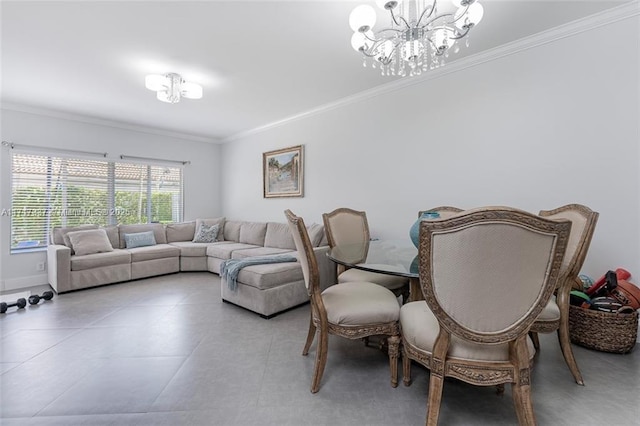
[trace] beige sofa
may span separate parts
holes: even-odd
[[[59,293],[164,274],[192,271],[208,271],[219,275],[222,262],[226,260],[288,253],[297,256],[293,239],[286,224],[273,222],[227,221],[224,217],[163,225],[159,224],[120,225],[100,228],[94,225],[53,229],[47,253],[49,282],[53,289]],[[268,317],[308,301],[302,270],[298,262],[250,265],[238,273],[237,289],[231,290],[223,278],[221,287],[222,300],[246,308],[263,316]],[[328,249],[323,225],[309,225],[309,232],[320,267],[323,289],[335,282],[335,266],[326,255]],[[103,229],[109,242],[103,252],[75,254],[71,239],[77,239],[80,231],[97,230]],[[200,224],[219,224],[218,241],[210,243],[191,242]],[[124,235],[150,231],[154,234],[155,244],[127,249]],[[89,232],[101,235],[102,231]]]

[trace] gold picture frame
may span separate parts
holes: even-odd
[[[303,145],[290,147],[263,153],[263,197],[268,198],[291,197],[303,197],[304,168],[303,153]]]

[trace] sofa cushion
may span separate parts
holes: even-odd
[[[218,224],[219,228],[218,237],[217,236],[218,241],[223,241],[226,239],[224,235],[224,229],[226,225],[226,221],[225,217],[214,218],[196,219],[195,230],[199,229],[200,225],[204,224],[209,226]],[[234,242],[239,240],[235,239]]]
[[[241,243],[257,245],[258,246],[264,246],[266,231],[267,227],[267,223],[263,222],[243,222],[240,228],[239,242]]]
[[[310,240],[313,247],[317,247],[321,246],[323,239],[326,241],[325,233],[324,230],[324,226],[320,224],[313,223],[307,227]],[[327,244],[329,243],[325,243],[325,245]]]
[[[243,222],[239,221],[225,221],[223,232],[224,240],[239,242],[240,238],[240,229]]]
[[[165,244],[167,243],[165,230],[163,225],[158,223],[151,223],[149,224],[119,225],[119,234],[120,248],[125,248],[126,244],[125,243],[124,234],[138,233],[148,231],[153,231],[155,240],[157,244]]]
[[[294,250],[296,249],[292,234],[288,224],[282,223],[268,222],[265,236],[264,245],[266,247],[272,247],[276,248]]]
[[[256,248],[260,246],[240,243],[230,242],[226,244],[213,244],[208,247],[206,252],[208,257],[213,257],[224,260],[231,259],[232,253],[237,250]]]
[[[240,283],[260,289],[267,289],[277,287],[285,283],[300,281],[304,279],[300,263],[296,262],[282,262],[284,263],[265,264],[248,266],[240,270],[237,280]]]
[[[73,249],[76,255],[85,255],[97,253],[110,252],[114,250],[104,229],[88,229],[90,230],[75,231],[67,233],[66,235],[69,239]]]
[[[255,247],[257,248],[242,249],[233,251],[231,259],[241,259],[251,257],[272,255],[286,253],[291,253],[295,255],[298,252],[293,252],[292,250],[270,247]]]
[[[131,264],[131,254],[126,250],[116,249],[110,252],[91,254],[79,256],[77,255],[71,256],[71,270],[76,271],[92,269],[101,267],[125,264]]]
[[[72,249],[72,255],[73,251],[71,244],[69,240],[66,236],[67,233],[81,230],[96,229],[98,228],[98,225],[92,224],[88,224],[71,227],[53,227],[51,234],[51,240],[53,244],[60,245],[64,245]]]
[[[118,226],[116,225],[111,225],[113,226],[109,226],[103,227],[108,237],[112,247],[115,249],[120,247],[119,236]]]
[[[219,224],[211,225],[207,225],[202,222],[198,228],[192,242],[197,243],[209,243],[218,242],[217,238],[219,231]]]
[[[178,257],[180,256],[180,248],[167,244],[158,244],[156,245],[127,249],[131,255],[131,262],[137,262],[149,260]]]
[[[144,231],[146,232],[128,233],[124,233],[125,247],[128,249],[140,247],[152,246],[156,244],[156,242],[153,231]]]
[[[190,222],[176,223],[171,223],[166,225],[166,237],[168,243],[185,241],[189,241],[193,240],[195,233],[196,228],[196,224],[195,220]]]
[[[183,257],[205,257],[206,255],[207,248],[212,245],[223,244],[229,244],[233,242],[229,242],[203,243],[196,243],[189,241],[183,241],[179,242],[168,243],[171,245],[180,248],[180,255]]]

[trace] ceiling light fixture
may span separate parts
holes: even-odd
[[[351,13],[349,20],[351,28],[355,31],[351,40],[352,47],[364,55],[363,64],[366,68],[367,59],[371,58],[373,68],[380,67],[382,75],[414,76],[443,65],[451,49],[456,53],[460,50],[457,41],[466,37],[471,29],[479,23],[483,15],[483,6],[475,0],[375,0],[379,7],[389,12],[391,20],[389,26],[374,32],[373,28],[377,17],[375,9],[368,5],[359,5]]]
[[[185,81],[179,74],[173,73],[169,73],[165,75],[147,75],[145,78],[145,85],[147,89],[157,92],[157,99],[164,102],[173,103],[179,102],[181,97],[192,99],[201,99],[203,95],[203,87],[197,84]]]

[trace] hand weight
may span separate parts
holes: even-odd
[[[9,307],[13,307],[17,305],[18,309],[23,309],[26,305],[27,304],[26,299],[22,298],[19,298],[15,303],[11,303],[7,304],[8,303],[2,302],[0,304],[0,313],[5,313]]]
[[[41,295],[33,295],[28,298],[29,304],[31,305],[35,305],[39,303],[41,299],[47,300],[51,300],[52,299],[54,295],[52,291],[46,291]]]

